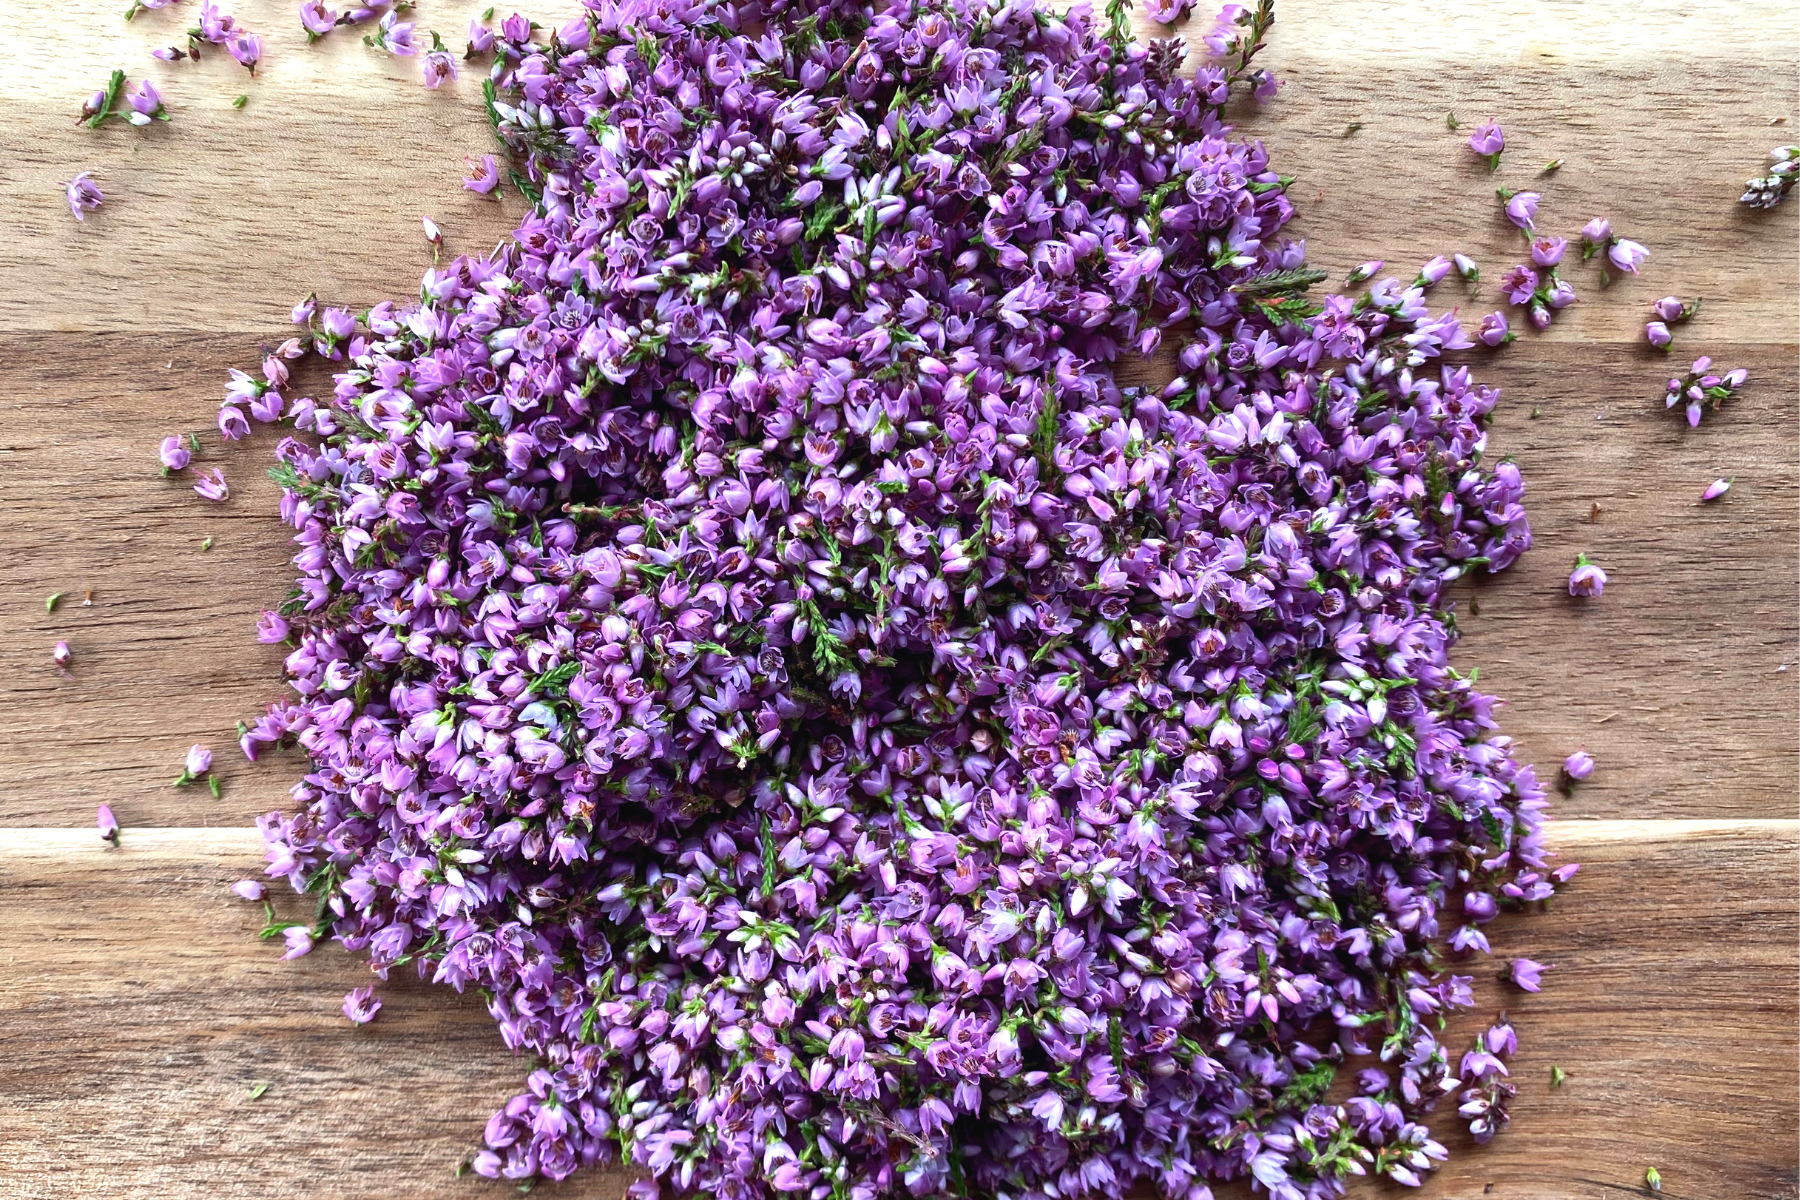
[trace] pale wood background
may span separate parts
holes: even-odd
[[[500,1194],[501,1185],[450,1179],[490,1111],[523,1079],[476,1000],[396,980],[374,1025],[353,1030],[336,1007],[367,970],[333,947],[290,965],[252,935],[261,915],[223,890],[260,865],[252,817],[282,804],[297,761],[244,765],[229,748],[234,722],[280,693],[280,653],[253,642],[252,622],[291,579],[262,443],[223,451],[212,434],[198,462],[225,466],[234,497],[211,506],[155,472],[161,434],[209,427],[226,372],[286,335],[285,310],[309,291],[358,306],[409,293],[430,258],[417,218],[431,214],[455,251],[493,244],[521,209],[460,192],[461,155],[490,149],[474,75],[441,93],[343,31],[307,49],[290,4],[245,0],[233,9],[267,44],[256,81],[219,53],[199,65],[149,59],[195,18],[193,1],[123,24],[116,0],[72,0],[56,10],[0,10],[0,634],[0,1194],[9,1197],[410,1197]],[[1653,251],[1645,274],[1600,291],[1593,267],[1570,270],[1583,302],[1480,369],[1506,392],[1492,445],[1522,461],[1538,543],[1520,567],[1479,589],[1459,657],[1506,699],[1505,726],[1546,772],[1580,744],[1600,759],[1595,777],[1559,805],[1558,845],[1589,866],[1552,914],[1504,924],[1497,948],[1559,964],[1543,995],[1520,999],[1483,979],[1482,1022],[1505,1002],[1522,1030],[1514,1129],[1483,1150],[1464,1145],[1423,1191],[1432,1198],[1625,1196],[1656,1165],[1673,1200],[1796,1195],[1796,858],[1797,578],[1796,201],[1768,215],[1734,203],[1770,146],[1796,139],[1800,11],[1781,0],[1517,0],[1513,3],[1282,0],[1267,61],[1287,82],[1277,101],[1241,116],[1291,175],[1314,261],[1336,272],[1378,256],[1407,276],[1434,251],[1468,250],[1494,281],[1521,253],[1492,196],[1496,182],[1542,190],[1546,228],[1567,235],[1598,214]],[[1691,433],[1659,408],[1668,368],[1701,351],[1753,372],[1742,400]],[[114,65],[157,81],[177,119],[152,130],[73,128],[73,112]],[[1707,300],[1667,361],[1640,340],[1649,301],[1671,291]],[[1512,146],[1497,180],[1445,129],[1445,114],[1503,120]],[[168,787],[188,743],[217,745],[225,795]],[[1601,601],[1576,606],[1561,590],[1574,551],[1585,549],[1614,580]],[[69,219],[60,186],[81,169],[93,169],[110,202],[81,226]],[[425,2],[417,16],[460,48],[473,3]],[[90,821],[104,799],[127,826],[123,850],[101,849]],[[617,1175],[543,1187],[552,1196],[616,1198]],[[1726,501],[1701,509],[1697,494],[1716,475],[1737,477]],[[71,678],[49,664],[58,637],[75,649]],[[1498,302],[1492,282],[1463,307],[1476,315]]]

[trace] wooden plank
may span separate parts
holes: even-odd
[[[345,990],[368,980],[367,969],[330,945],[290,964],[255,936],[262,912],[225,891],[256,859],[249,830],[128,830],[118,851],[74,830],[10,832],[0,867],[0,1086],[10,1117],[0,1128],[0,1194],[38,1200],[78,1196],[366,1196],[392,1200],[445,1195],[453,1166],[475,1145],[485,1116],[516,1089],[527,1065],[505,1053],[477,999],[399,977],[378,987],[386,1005],[373,1025],[353,1029],[336,1011]],[[1491,963],[1476,972],[1479,1008],[1452,1031],[1457,1046],[1504,1007],[1521,1030],[1513,1129],[1484,1149],[1450,1139],[1456,1154],[1425,1194],[1444,1200],[1492,1196],[1595,1200],[1628,1192],[1654,1164],[1672,1200],[1772,1200],[1793,1195],[1796,1133],[1796,860],[1800,821],[1756,822],[1565,822],[1557,835],[1585,869],[1552,912],[1496,923],[1496,949],[1557,964],[1538,997],[1499,985]],[[596,1174],[553,1195],[616,1198],[621,1178]],[[1569,1073],[1561,1090],[1547,1083],[1552,1063]],[[247,1097],[256,1082],[271,1085],[259,1101]]]

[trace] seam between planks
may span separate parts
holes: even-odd
[[[0,827],[0,860],[92,858],[96,864],[132,859],[198,860],[261,856],[265,844],[255,826],[222,827],[168,827],[124,828],[119,848],[104,847],[93,828],[41,827]],[[1750,818],[1742,819],[1567,819],[1550,822],[1547,840],[1553,849],[1615,843],[1669,841],[1726,836],[1758,836],[1776,841],[1800,842],[1800,819]]]

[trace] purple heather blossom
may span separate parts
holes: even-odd
[[[1591,754],[1584,750],[1578,750],[1568,755],[1563,764],[1563,773],[1570,781],[1585,781],[1591,774],[1596,763]]]
[[[411,22],[398,20],[397,10],[390,10],[381,18],[375,43],[395,56],[408,57],[417,53],[418,49],[414,41],[415,25]]]
[[[1518,987],[1529,992],[1537,992],[1541,990],[1541,977],[1543,972],[1553,969],[1552,965],[1538,963],[1528,958],[1521,958],[1513,961],[1509,969],[1509,978]]]
[[[1706,487],[1701,496],[1701,503],[1711,502],[1723,496],[1729,490],[1732,480],[1720,477]]]
[[[204,498],[216,501],[223,501],[229,497],[229,489],[221,469],[216,467],[209,472],[201,473],[198,481],[193,486],[195,492]]]
[[[233,59],[246,68],[254,77],[256,66],[260,60],[262,45],[260,36],[241,30],[232,34],[225,44],[227,51]]]
[[[232,16],[221,12],[214,0],[203,0],[199,12],[199,23],[198,28],[201,39],[212,44],[224,44],[239,28]]]
[[[1468,140],[1468,144],[1473,152],[1487,160],[1491,172],[1497,171],[1501,156],[1505,146],[1504,132],[1496,120],[1490,119],[1477,127]]]
[[[492,194],[500,183],[500,172],[493,154],[485,154],[479,166],[471,159],[465,158],[465,163],[469,167],[471,174],[463,180],[463,188],[481,194]]]
[[[150,53],[153,57],[163,61],[180,61],[187,58],[187,53],[181,46],[170,46],[153,49]]]
[[[205,775],[210,771],[212,763],[212,751],[199,744],[193,744],[185,755],[184,768],[188,775],[196,778]]]
[[[1649,251],[1641,244],[1628,239],[1614,238],[1607,247],[1607,256],[1614,267],[1628,274],[1636,275],[1641,265],[1649,255]]]
[[[1534,300],[1527,307],[1527,319],[1534,329],[1541,332],[1549,328],[1553,320],[1553,310],[1546,303]]]
[[[1385,264],[1382,260],[1368,260],[1351,269],[1346,278],[1346,286],[1353,286],[1369,279],[1375,274],[1382,269]]]
[[[112,811],[108,805],[102,803],[97,806],[96,823],[101,839],[116,846],[120,839],[120,827]]]
[[[1653,310],[1659,319],[1666,322],[1676,322],[1686,319],[1690,314],[1690,310],[1683,300],[1676,296],[1665,296],[1654,303]]]
[[[287,948],[281,957],[285,960],[290,960],[305,956],[313,949],[314,937],[307,927],[300,925],[292,925],[283,930],[283,935]]]
[[[146,125],[158,119],[168,120],[160,94],[149,80],[140,80],[124,92],[127,102],[132,111],[126,118],[132,125]]]
[[[1537,291],[1539,284],[1538,273],[1530,267],[1523,264],[1517,264],[1511,268],[1502,279],[1501,288],[1510,303],[1516,306],[1529,303]]]
[[[1534,221],[1541,197],[1538,193],[1529,191],[1515,191],[1503,188],[1498,191],[1507,219],[1521,230],[1529,234],[1535,227]]]
[[[53,645],[52,656],[53,663],[60,668],[66,668],[72,660],[72,653],[66,641],[59,640]]]
[[[241,899],[254,902],[263,900],[267,894],[267,886],[258,880],[244,879],[233,884],[231,890]]]
[[[1727,400],[1733,398],[1747,380],[1748,372],[1743,368],[1735,368],[1721,375],[1712,371],[1712,359],[1708,356],[1702,356],[1694,361],[1688,375],[1669,378],[1665,399],[1666,407],[1673,408],[1679,404],[1685,404],[1685,414],[1690,427],[1697,427],[1707,406],[1717,411]]]
[[[366,1024],[373,1020],[383,1005],[381,1000],[375,996],[373,986],[363,986],[355,989],[345,995],[342,1006],[343,1015],[353,1024]]]
[[[85,221],[85,213],[99,208],[104,201],[104,196],[100,188],[91,180],[89,172],[80,172],[67,184],[65,189],[68,206],[76,220]]]
[[[1601,596],[1607,582],[1607,575],[1600,567],[1589,562],[1585,553],[1577,554],[1576,564],[1568,579],[1568,591],[1570,596],[1580,598],[1589,598]]]
[[[1645,334],[1648,341],[1651,345],[1659,349],[1665,349],[1673,342],[1672,334],[1666,323],[1660,319],[1646,323],[1645,328]]]
[[[270,877],[316,895],[319,937],[485,998],[504,1042],[534,1063],[488,1123],[474,1171],[521,1181],[610,1163],[647,1176],[633,1196],[837,1190],[871,1200],[914,1194],[1194,1194],[1227,1177],[1324,1197],[1299,1132],[1416,1183],[1446,1153],[1419,1122],[1425,1101],[1464,1086],[1475,1137],[1505,1126],[1508,1076],[1489,1069],[1461,1084],[1437,1019],[1476,1003],[1461,964],[1489,949],[1481,902],[1532,904],[1556,892],[1542,784],[1493,730],[1494,700],[1450,672],[1452,586],[1515,562],[1531,542],[1519,469],[1485,454],[1496,393],[1447,356],[1474,333],[1397,278],[1304,312],[1282,290],[1306,259],[1267,151],[1219,123],[1232,93],[1256,88],[1257,12],[1235,12],[1196,71],[1170,45],[1116,48],[1086,11],[949,5],[902,15],[818,0],[758,10],[659,8],[651,55],[598,21],[607,52],[586,53],[587,26],[535,36],[515,14],[494,47],[494,116],[539,200],[496,251],[436,262],[409,299],[308,313],[301,346],[337,371],[318,399],[289,397],[285,368],[233,376],[221,412],[231,430],[274,415],[281,515],[293,528],[294,597],[254,635],[282,646],[291,691],[245,728],[244,754],[290,745],[309,765],[290,806],[263,819]],[[1370,1056],[1397,1029],[1380,1083],[1338,1105],[1242,1106],[1340,1055]],[[1142,387],[1114,365],[1166,337],[1182,375]],[[898,121],[936,137],[893,162]],[[771,73],[808,19],[809,52]]]
[[[472,18],[469,25],[467,58],[492,51],[495,44],[495,35],[480,18]]]
[[[181,435],[169,435],[162,439],[159,448],[159,459],[166,471],[173,472],[185,469],[191,461],[191,453]]]
[[[1453,256],[1453,261],[1456,271],[1466,281],[1473,283],[1479,280],[1480,272],[1477,263],[1468,255],[1459,252]]]
[[[340,15],[337,11],[327,6],[323,0],[303,0],[299,8],[300,21],[310,41],[324,36],[333,30],[338,23]]]
[[[1448,276],[1452,268],[1451,260],[1442,255],[1438,255],[1424,263],[1415,282],[1415,286],[1426,287],[1434,286]]]
[[[1544,293],[1544,302],[1550,309],[1559,310],[1565,308],[1574,303],[1577,298],[1572,285],[1567,280],[1556,277],[1552,271],[1549,284]]]
[[[1540,267],[1553,267],[1560,263],[1564,255],[1567,243],[1566,239],[1555,237],[1537,237],[1531,242],[1530,253],[1533,263]]]
[[[1497,347],[1515,339],[1516,335],[1510,331],[1508,321],[1503,311],[1497,310],[1483,316],[1477,338],[1480,342],[1490,347]]]
[[[457,69],[454,57],[445,50],[434,50],[424,55],[421,64],[424,86],[435,90],[446,82],[457,78]]]

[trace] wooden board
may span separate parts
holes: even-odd
[[[462,156],[489,149],[472,77],[441,93],[344,33],[306,49],[287,0],[233,7],[268,43],[256,81],[222,56],[171,66],[147,58],[194,19],[192,1],[123,24],[113,0],[71,0],[56,13],[68,36],[47,47],[43,12],[0,7],[0,155],[0,529],[0,986],[0,1196],[498,1196],[500,1186],[449,1178],[522,1073],[473,999],[395,979],[378,1022],[352,1030],[336,1006],[367,971],[333,947],[291,964],[253,936],[260,914],[223,890],[260,864],[251,818],[282,803],[299,762],[220,759],[224,796],[168,786],[189,742],[228,747],[234,722],[280,693],[280,653],[253,642],[253,619],[291,579],[262,441],[226,450],[210,435],[199,461],[226,468],[233,499],[211,506],[154,470],[161,434],[208,427],[227,371],[286,335],[285,310],[309,291],[358,306],[408,293],[430,260],[417,218],[432,215],[455,251],[491,245],[521,210],[459,191]],[[1797,200],[1767,215],[1734,204],[1770,146],[1800,137],[1793,108],[1800,11],[1777,0],[1521,0],[1517,4],[1280,0],[1268,62],[1287,82],[1275,102],[1239,114],[1290,175],[1313,260],[1337,272],[1376,256],[1407,277],[1432,252],[1469,251],[1494,281],[1521,253],[1492,196],[1496,182],[1543,191],[1545,224],[1566,236],[1597,214],[1652,248],[1645,274],[1601,290],[1593,267],[1571,270],[1581,303],[1479,368],[1506,395],[1491,442],[1524,469],[1538,545],[1519,567],[1473,592],[1458,658],[1508,701],[1504,724],[1545,770],[1584,743],[1602,764],[1559,808],[1558,843],[1589,866],[1553,914],[1506,925],[1499,948],[1559,964],[1544,994],[1522,1000],[1483,980],[1481,1020],[1507,1002],[1523,1034],[1514,1129],[1485,1149],[1462,1145],[1423,1195],[1549,1198],[1631,1195],[1654,1164],[1670,1198],[1796,1195],[1796,923],[1797,519]],[[1707,299],[1677,347],[1751,369],[1752,385],[1730,410],[1690,432],[1659,409],[1668,360],[1641,342],[1649,301],[1670,291]],[[72,128],[79,101],[117,64],[156,80],[177,119],[153,130]],[[1466,124],[1497,115],[1512,147],[1494,178],[1444,125],[1451,110]],[[1575,605],[1561,588],[1575,550],[1595,555],[1614,580],[1601,601]],[[110,202],[80,226],[67,216],[61,184],[91,168]],[[417,16],[457,45],[475,3],[425,3]],[[124,850],[104,850],[89,832],[101,799],[128,825]],[[611,1199],[621,1178],[596,1175],[547,1193]],[[1701,509],[1698,492],[1717,475],[1737,478],[1726,501]],[[1439,289],[1474,315],[1497,305],[1491,281],[1474,298]],[[77,655],[66,679],[48,661],[58,637]]]

